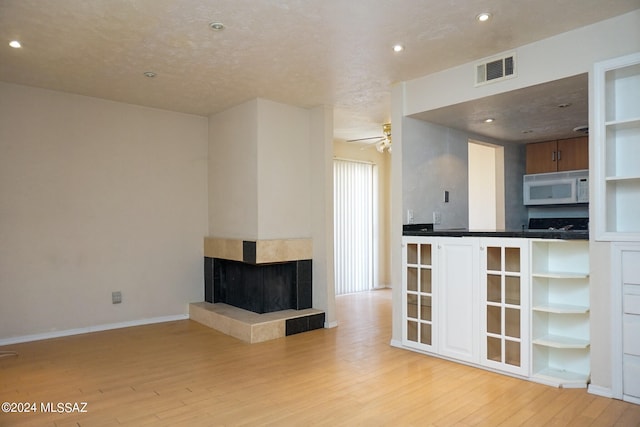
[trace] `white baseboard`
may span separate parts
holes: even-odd
[[[588,392],[591,394],[609,398],[613,398],[613,394],[612,389],[605,387],[589,384],[588,388]]]
[[[68,336],[122,328],[181,320],[185,320],[189,318],[189,314],[182,314],[180,315],[174,315],[143,319],[107,324],[92,326],[81,328],[27,335],[2,339],[0,339],[0,346],[41,340]]]
[[[334,321],[330,322],[325,322],[324,324],[324,328],[334,328],[338,326],[338,322],[337,321]]]
[[[632,396],[624,395],[623,398],[623,400],[627,402],[637,404],[635,405],[640,405],[640,398]]]
[[[404,348],[401,341],[399,340],[392,339],[390,342],[391,347]]]

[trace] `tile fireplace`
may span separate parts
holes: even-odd
[[[251,330],[232,335],[250,342],[256,342],[307,331],[324,327],[325,314],[312,308],[312,278],[311,241],[306,239],[248,241],[228,239],[205,238],[204,279],[205,302],[191,304],[190,315],[193,319],[224,332],[241,329],[238,323],[247,322]],[[252,329],[259,330],[258,337],[253,337]],[[224,315],[234,318],[224,320]],[[223,329],[214,325],[221,324]]]

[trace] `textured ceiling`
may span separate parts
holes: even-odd
[[[335,137],[353,139],[380,134],[381,125],[390,118],[390,88],[393,83],[414,78],[478,59],[639,8],[639,0],[489,0],[483,1],[451,0],[59,0],[0,0],[0,80],[204,116],[221,111],[255,97],[260,97],[303,107],[326,104],[335,106]],[[483,25],[475,21],[476,14],[486,10],[492,12],[493,18]],[[224,22],[226,29],[217,33],[207,25],[213,21]],[[19,38],[23,49],[10,49],[8,41]],[[407,49],[396,55],[390,47],[401,42]],[[157,73],[155,78],[144,77],[145,70]]]

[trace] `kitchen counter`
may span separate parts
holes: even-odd
[[[403,230],[403,236],[418,236],[433,237],[437,236],[446,237],[491,237],[524,238],[558,239],[567,240],[589,240],[589,230],[550,230],[542,229],[500,230],[496,231],[488,230],[450,229],[433,229],[432,224],[424,224],[424,226],[418,225],[404,225]]]

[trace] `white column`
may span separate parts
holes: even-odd
[[[311,185],[311,221],[313,245],[313,307],[325,311],[325,328],[337,326],[335,302],[333,239],[333,146],[332,142],[333,128],[333,109],[328,106],[320,106],[310,110],[310,142],[311,146],[310,155]]]

